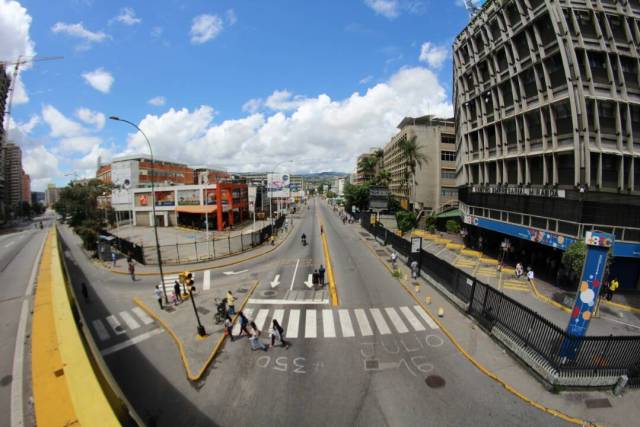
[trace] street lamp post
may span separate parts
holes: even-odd
[[[111,120],[119,121],[127,123],[137,129],[142,134],[145,139],[149,149],[151,158],[151,178],[152,206],[153,224],[158,262],[162,286],[165,302],[165,304],[169,305],[164,279],[161,254],[157,229],[155,202],[156,204],[155,195],[155,187],[154,183],[155,179],[155,169],[153,151],[150,143],[145,133],[134,123],[116,116],[109,116]]]

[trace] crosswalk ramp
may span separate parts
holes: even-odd
[[[254,321],[258,329],[263,332],[270,332],[273,319],[277,319],[279,324],[285,328],[285,338],[293,339],[340,338],[347,338],[366,337],[374,335],[404,334],[414,332],[423,332],[427,330],[436,330],[440,327],[422,307],[417,305],[413,306],[356,309],[341,309],[297,308],[287,309],[279,308],[275,309],[267,308],[247,308],[242,311],[248,319]],[[240,335],[240,325],[238,321],[234,326],[232,333],[236,335]]]
[[[100,342],[107,341],[120,335],[126,334],[131,331],[136,331],[144,326],[152,324],[154,321],[146,312],[139,307],[135,307],[130,310],[122,311],[116,314],[111,314],[103,318],[92,320],[91,324],[96,336]]]
[[[492,266],[483,266],[479,268],[477,272],[477,276],[489,277],[493,277],[493,278],[497,277],[497,271],[496,267]]]
[[[460,257],[454,261],[454,266],[462,268],[475,268],[478,263],[478,261],[477,260],[473,260],[465,257]]]
[[[530,292],[530,287],[528,281],[524,280],[503,280],[502,285],[503,289],[520,292]]]

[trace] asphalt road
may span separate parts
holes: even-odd
[[[241,280],[259,280],[259,285],[247,309],[262,329],[265,342],[272,317],[279,317],[291,344],[289,349],[277,347],[266,352],[252,351],[246,338],[228,342],[202,382],[196,385],[188,383],[173,341],[163,332],[104,357],[119,384],[139,413],[151,425],[169,426],[250,425],[368,425],[473,425],[546,426],[563,425],[564,421],[541,412],[512,395],[472,366],[450,343],[429,318],[423,318],[415,303],[364,244],[359,233],[344,225],[324,202],[313,200],[302,219],[295,219],[293,236],[274,252],[233,267],[238,275],[223,275],[224,271],[211,270],[211,280],[218,284]],[[89,284],[92,303],[81,305],[88,321],[133,310],[132,297],[151,291],[157,279],[147,278],[134,282],[124,276],[117,276],[89,262],[76,248],[68,231],[62,231],[68,243],[67,258],[75,263],[70,268],[77,287],[81,280]],[[341,307],[333,307],[324,300],[322,290],[311,289],[305,284],[311,271],[324,262],[319,225],[321,219],[328,240]],[[158,326],[151,324],[116,335],[95,338],[103,350],[131,338],[145,334]],[[302,248],[299,237],[304,231],[310,244]]]
[[[0,235],[0,323],[2,327],[0,331],[0,425],[9,427],[11,419],[11,399],[12,387],[15,387],[14,381],[20,381],[20,377],[14,379],[14,354],[16,346],[16,339],[23,302],[26,298],[31,305],[31,295],[25,295],[38,253],[46,236],[47,229],[42,230],[33,228],[32,224],[20,230],[6,234]],[[29,377],[30,362],[27,345],[22,362],[22,368],[18,374],[23,373],[22,381],[23,391],[23,404],[25,416],[29,419],[28,407],[26,403],[31,393]],[[27,323],[31,317],[26,316]],[[45,226],[50,222],[45,220]],[[28,329],[26,322],[24,327]]]

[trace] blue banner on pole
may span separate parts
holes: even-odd
[[[576,359],[582,337],[585,336],[596,305],[597,299],[601,289],[605,270],[608,252],[613,244],[613,236],[607,233],[593,232],[587,232],[585,240],[587,250],[577,294],[566,331],[568,336],[562,343],[560,355],[569,359]]]

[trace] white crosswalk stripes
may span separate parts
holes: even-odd
[[[341,327],[342,331],[342,336],[347,337],[351,337],[355,336],[354,330],[352,325],[350,316],[349,315],[348,310],[344,309],[339,309],[338,312]]]
[[[205,272],[204,270],[203,285],[202,289],[205,290],[205,291],[210,289],[211,282],[210,281],[210,270],[206,270]]]
[[[277,320],[278,324],[283,325],[284,311],[284,309],[275,309],[274,312],[272,319],[272,322],[268,325],[271,330],[273,327],[273,319]]]
[[[398,333],[406,333],[409,331],[398,314],[395,310],[395,309],[388,307],[389,308],[385,308],[385,310],[392,323],[394,327]]]
[[[439,329],[439,327],[431,317],[425,312],[423,308],[417,305],[413,307],[418,313],[432,329]]]
[[[102,342],[107,341],[117,336],[125,334],[128,332],[135,331],[143,327],[155,322],[144,310],[139,307],[133,307],[132,309],[120,312],[116,315],[109,315],[104,317],[104,319],[95,319],[90,322],[97,336],[98,341]],[[110,326],[106,327],[105,322]]]
[[[107,324],[108,323],[109,324],[116,335],[118,335],[126,333],[126,330],[123,329],[119,320],[113,315],[110,315],[106,317]]]
[[[400,310],[408,321],[409,323],[415,331],[423,331],[426,329],[410,309],[409,307],[403,306],[405,307],[400,307]]]
[[[265,322],[269,311],[268,309],[262,309],[260,310],[259,310],[254,321],[258,329],[258,330],[262,331]]]
[[[298,332],[300,316],[300,309],[294,309],[289,312],[289,320],[285,334],[286,338],[298,338]]]
[[[102,341],[109,339],[110,335],[104,325],[100,319],[95,319],[97,320],[92,321],[92,324],[94,329],[98,335],[98,338]]]
[[[146,325],[153,323],[153,319],[149,316],[139,307],[134,307],[132,310],[142,322]]]
[[[124,321],[130,329],[134,330],[140,327],[140,325],[128,312],[124,311],[123,311],[119,313],[119,315]]]
[[[323,322],[324,338],[335,338],[336,334],[333,316],[333,311],[329,309],[325,309],[323,312]]]
[[[305,338],[317,338],[316,319],[316,309],[310,309],[305,311],[305,317],[306,321],[305,326]]]
[[[369,336],[373,335],[373,332],[364,310],[362,309],[355,309],[354,312],[359,325],[362,336]]]
[[[387,335],[391,333],[391,332],[380,310],[381,309],[373,308],[369,310],[373,318],[379,333],[382,335]]]

